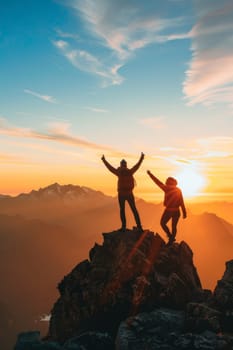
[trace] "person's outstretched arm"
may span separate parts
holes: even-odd
[[[181,207],[183,215],[184,220],[187,216],[187,214],[184,202],[182,192],[181,195]]]
[[[132,173],[136,172],[140,166],[145,156],[143,152],[141,152],[141,155],[139,160],[131,169]]]
[[[155,184],[161,188],[163,190],[165,190],[166,186],[167,185],[165,185],[156,177],[148,170],[147,173],[150,177],[155,183]]]
[[[116,169],[106,160],[104,154],[101,158],[101,159],[109,171],[116,175],[117,175],[117,169]]]

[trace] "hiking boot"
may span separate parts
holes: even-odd
[[[169,240],[167,244],[168,245],[169,245],[173,244],[176,240],[176,238],[175,237],[171,235],[169,238]]]
[[[144,231],[142,227],[143,226],[134,226],[133,229],[134,230],[138,232],[142,232],[141,233]]]

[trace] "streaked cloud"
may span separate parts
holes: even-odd
[[[217,136],[213,137],[209,137],[197,139],[197,143],[208,148],[214,147],[218,148],[219,151],[220,147],[228,147],[228,150],[231,146],[233,150],[233,137],[227,136]]]
[[[108,145],[100,144],[92,142],[82,137],[78,137],[72,134],[70,130],[71,128],[71,124],[66,122],[50,122],[45,131],[39,131],[28,128],[17,127],[9,124],[6,119],[0,117],[0,134],[7,136],[25,139],[51,141],[76,147],[86,151],[96,151],[100,155],[104,154],[108,157],[119,159],[124,157],[133,160],[139,158],[136,154],[123,152]],[[70,155],[82,158],[83,156],[82,154],[75,151],[75,153],[68,153],[64,150],[58,151],[48,148],[46,144],[38,145],[30,145],[26,144],[26,148],[30,147],[44,151],[50,153],[61,153],[65,155]],[[20,144],[15,143],[16,146]]]
[[[171,163],[190,163],[198,161],[204,165],[205,163],[214,162],[215,166],[222,160],[228,158],[229,160],[228,165],[230,169],[232,163],[233,155],[233,137],[223,136],[217,136],[213,137],[209,137],[190,140],[190,142],[186,144],[186,148],[178,147],[160,147],[158,150],[158,154],[164,158],[167,161]]]
[[[233,156],[233,152],[232,154],[228,152],[224,151],[212,151],[208,152],[198,157],[201,158],[232,158]]]
[[[64,123],[51,123],[47,131],[41,132],[28,128],[17,127],[9,125],[5,119],[1,118],[0,121],[0,134],[17,137],[24,138],[28,138],[44,140],[52,141],[75,146],[82,148],[95,150],[102,151],[107,151],[115,153],[116,152],[112,147],[105,145],[101,145],[76,136],[71,134],[69,128],[70,130],[70,124]]]
[[[193,141],[196,146],[196,152],[192,153],[192,158],[209,164],[213,164],[216,169],[219,166],[220,162],[226,164],[226,168],[231,169],[233,157],[233,137],[223,136],[216,136],[214,137],[209,137],[197,139]],[[228,159],[227,164],[226,159]],[[221,163],[221,168],[223,165]],[[224,167],[225,169],[225,164]]]
[[[132,51],[136,49],[141,48],[151,43],[161,41],[160,36],[163,35],[170,30],[170,33],[165,35],[169,37],[169,34],[175,34],[174,29],[180,26],[184,19],[179,18],[164,18],[162,14],[163,10],[161,4],[155,2],[152,6],[148,6],[140,1],[136,1],[132,2],[128,0],[121,1],[109,0],[96,1],[94,0],[73,0],[71,3],[73,7],[84,20],[87,26],[94,36],[102,40],[103,44],[113,51],[122,59],[128,58]]]
[[[99,76],[103,79],[103,86],[112,85],[118,85],[122,83],[123,79],[118,73],[118,71],[122,65],[118,64],[113,66],[108,67],[99,59],[85,50],[73,49],[71,45],[67,42],[63,40],[56,40],[58,41],[53,41],[54,47],[55,45],[71,64],[80,70]]]
[[[61,38],[65,38],[68,39],[66,38],[77,40],[81,39],[79,38],[81,37],[77,34],[73,33],[65,32],[58,28],[55,29],[57,35]]]
[[[84,109],[88,110],[95,113],[108,113],[110,112],[106,109],[93,107],[84,107]]]
[[[93,0],[70,0],[67,5],[73,8],[75,14],[82,21],[90,37],[85,37],[85,43],[92,42],[89,45],[90,49],[83,49],[80,41],[78,47],[67,40],[73,37],[61,31],[57,30],[58,40],[54,40],[53,43],[60,51],[76,68],[99,76],[104,82],[103,86],[121,84],[124,80],[119,71],[122,66],[124,66],[127,61],[132,58],[137,49],[141,49],[153,43],[160,43],[173,40],[185,39],[189,37],[188,31],[184,30],[184,26],[188,20],[184,18],[172,16],[172,7],[179,8],[179,3],[171,3],[167,0],[165,1],[170,13],[164,16],[164,5],[159,3],[147,4],[138,0],[132,1],[126,0],[122,1],[108,0],[97,1]],[[94,54],[90,46],[99,47],[98,56]]]
[[[186,78],[183,89],[190,105],[200,103],[207,105],[211,105],[217,103],[225,103],[233,106],[233,39],[232,35],[233,31],[233,4],[232,0],[204,0],[206,1],[196,0],[195,5],[197,13],[197,21],[195,25],[189,33],[192,40],[192,59],[189,65],[189,68],[186,73]]]
[[[57,103],[56,99],[54,97],[47,95],[43,95],[41,94],[28,89],[24,89],[24,92],[28,94],[32,95],[44,101],[51,103]]]
[[[180,163],[189,164],[191,163],[191,161],[184,159],[176,159],[176,162]]]

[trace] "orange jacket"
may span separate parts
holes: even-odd
[[[167,210],[176,211],[174,210],[179,210],[179,207],[181,207],[183,214],[187,215],[186,214],[186,209],[184,203],[182,192],[178,187],[164,184],[157,178],[152,174],[150,173],[149,175],[154,182],[165,192],[164,201],[164,203],[163,203]]]

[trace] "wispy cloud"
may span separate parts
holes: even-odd
[[[201,1],[196,1],[197,17],[197,22],[190,32],[190,36],[192,39],[192,59],[189,65],[189,68],[186,73],[186,79],[184,83],[184,92],[190,104],[202,103],[208,105],[221,102],[227,103],[233,106],[233,35],[233,5],[232,0],[225,0],[221,1],[215,0],[209,0]]]
[[[189,164],[192,162],[186,159],[176,159],[176,162],[180,163]]]
[[[32,95],[44,101],[51,103],[57,103],[56,99],[54,97],[47,95],[43,95],[41,94],[28,89],[24,89],[24,92],[28,94]]]
[[[227,136],[216,136],[212,137],[209,137],[197,139],[197,143],[204,147],[208,148],[213,147],[218,149],[218,150],[223,147],[227,147],[229,150],[229,147],[233,149],[233,137]]]
[[[85,154],[81,151],[95,152],[89,155],[95,157],[97,154],[99,158],[103,153],[109,158],[118,159],[126,158],[133,161],[138,159],[138,155],[134,153],[127,153],[108,145],[92,142],[84,138],[72,134],[71,130],[71,124],[65,121],[61,122],[58,121],[49,123],[44,129],[44,131],[40,131],[29,128],[18,127],[9,123],[5,117],[0,116],[0,135],[3,135],[15,138],[15,139],[9,141],[0,139],[0,143],[4,145],[8,143],[11,147],[13,145],[19,148],[36,149],[45,153],[60,154],[77,158],[83,158]],[[53,142],[52,147],[49,147],[47,143],[33,143],[28,144],[27,139],[31,139],[32,141],[39,140]],[[79,154],[74,147],[70,149],[58,148],[54,149],[56,144],[72,146],[79,148]],[[24,162],[20,159],[20,163]],[[12,161],[14,160],[12,156]],[[96,158],[93,159],[94,162]]]
[[[65,32],[58,28],[55,29],[57,35],[61,38],[65,38],[68,39],[66,38],[77,40],[81,39],[79,38],[81,37],[77,34],[73,33]]]
[[[226,158],[230,159],[227,166],[231,167],[233,158],[233,137],[223,136],[214,136],[210,137],[195,139],[191,139],[187,144],[186,142],[186,147],[160,147],[157,153],[169,162],[179,162],[183,163],[197,161],[204,163],[209,162],[213,162],[216,166],[222,158],[226,163]]]
[[[132,2],[128,0],[123,1],[107,0],[98,1],[92,0],[72,0],[67,3],[74,9],[75,14],[81,19],[89,34],[90,41],[99,47],[98,58],[89,45],[90,49],[82,49],[80,41],[78,49],[73,43],[68,42],[69,36],[61,32],[57,31],[59,39],[52,42],[60,51],[76,68],[96,75],[100,77],[104,80],[104,86],[108,85],[121,84],[124,79],[119,73],[119,69],[133,56],[137,49],[141,49],[152,43],[159,43],[171,40],[184,39],[190,36],[184,29],[185,18],[171,16],[173,7],[179,8],[179,3],[170,3],[168,0],[168,7],[170,12],[165,18],[163,6],[159,2],[147,3],[136,0]]]
[[[99,76],[103,79],[103,86],[110,85],[108,84],[114,85],[118,85],[122,83],[123,79],[118,73],[119,68],[120,69],[121,65],[116,65],[108,67],[99,59],[85,50],[73,49],[71,45],[67,41],[61,40],[56,40],[58,41],[53,41],[54,47],[55,45],[71,64],[80,70]]]
[[[121,156],[125,156],[121,152],[107,145],[95,143],[85,139],[76,136],[71,133],[70,130],[71,125],[68,123],[50,123],[46,131],[42,132],[27,128],[16,127],[8,124],[5,118],[0,118],[0,134],[10,136],[22,138],[26,138],[57,142],[64,144],[78,147],[82,149],[86,149],[93,150],[103,153],[104,152],[108,152],[108,154],[116,157]]]
[[[109,110],[101,108],[91,107],[84,107],[84,109],[88,110],[95,113],[109,113]]]
[[[199,147],[199,158],[212,159],[221,159],[228,158],[233,160],[233,137],[221,136],[217,136],[215,137],[209,137],[198,139],[197,138],[196,142]],[[230,164],[232,163],[228,163],[229,168],[230,168]]]
[[[174,28],[181,25],[181,18],[171,18],[173,17],[165,18],[162,15],[161,4],[153,4],[152,6],[148,6],[140,1],[136,1],[132,2],[127,0],[126,1],[104,0],[100,2],[93,0],[74,0],[70,3],[78,12],[82,17],[92,34],[103,41],[103,44],[119,55],[119,58],[124,59],[131,55],[131,51],[145,46],[153,42],[160,41],[160,36],[170,29],[170,34],[174,34]]]

